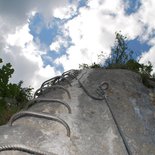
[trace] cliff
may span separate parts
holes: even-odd
[[[35,97],[22,112],[13,116],[9,123],[0,127],[0,150],[5,150],[0,152],[0,155],[23,155],[27,152],[39,154],[64,155],[155,155],[155,101],[153,89],[149,89],[142,84],[141,77],[136,73],[126,70],[117,69],[113,70],[97,69],[87,69],[78,71],[74,70],[69,71],[63,74],[59,77],[53,78],[43,83],[40,89],[36,92]],[[14,149],[14,151],[6,151],[5,149]]]

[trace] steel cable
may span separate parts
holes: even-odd
[[[109,102],[107,100],[105,96],[105,101],[108,107],[114,121],[120,135],[122,139],[124,145],[128,154],[128,155],[132,155],[131,151],[128,145],[128,143],[119,125],[115,117],[111,107],[110,106]]]
[[[9,145],[4,145],[0,146],[0,152],[5,151],[12,151],[10,150],[17,151],[15,150],[20,151],[32,154],[39,155],[55,155],[57,154],[47,152],[41,151],[35,148],[33,148],[20,144],[12,144],[14,145],[11,144]]]
[[[124,145],[128,154],[128,155],[132,155],[131,151],[128,145],[128,143],[118,123],[113,112],[111,107],[110,106],[110,105],[107,100],[105,94],[104,90],[108,89],[108,85],[109,87],[108,83],[106,83],[107,87],[105,87],[104,89],[103,84],[106,82],[102,83],[101,84],[97,90],[97,92],[99,95],[103,95],[103,97],[101,98],[99,98],[90,94],[83,84],[82,84],[80,80],[83,76],[83,75],[87,73],[86,71],[78,80],[79,85],[80,85],[87,95],[93,99],[98,100],[105,100],[106,103],[111,114],[115,124],[120,135],[122,139]]]

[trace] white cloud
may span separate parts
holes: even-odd
[[[142,63],[147,64],[149,60],[153,66],[153,72],[155,72],[155,45],[147,52],[143,53],[141,59],[140,58],[140,63]]]
[[[96,1],[90,0],[88,4],[88,7],[84,7],[79,10],[79,15],[74,18],[66,23],[64,27],[64,31],[71,38],[73,45],[67,50],[67,54],[57,59],[57,60],[54,62],[63,64],[65,70],[67,70],[71,68],[71,67],[78,68],[80,64],[84,63],[91,64],[94,62],[98,62],[98,56],[102,50],[103,51],[104,51],[106,58],[110,51],[111,47],[114,43],[115,36],[115,32],[121,30],[123,34],[127,35],[132,39],[136,38],[141,32],[142,31],[142,27],[134,15],[126,16],[124,10],[124,5],[121,0],[115,1],[111,1],[107,0],[103,1],[97,0]]]
[[[15,71],[11,80],[16,83],[23,79],[25,87],[30,85],[36,88],[40,86],[43,81],[56,75],[60,73],[56,71],[55,72],[55,68],[50,66],[45,66],[44,68],[44,63],[41,56],[43,54],[47,51],[40,51],[40,46],[33,42],[33,37],[30,33],[29,26],[30,19],[38,12],[44,17],[44,24],[49,22],[52,17],[54,9],[58,7],[64,6],[67,4],[67,0],[46,0],[46,2],[40,0],[36,1],[28,0],[24,1],[18,0],[11,1],[7,0],[0,0],[0,30],[1,28],[0,35],[0,44],[1,56],[3,59],[4,63],[9,62],[12,64]],[[38,44],[40,43],[38,38]]]
[[[8,0],[1,0],[0,3],[0,15],[4,17],[5,23],[6,21],[9,23],[16,26],[16,25],[20,25],[24,23],[25,23],[28,18],[32,13],[32,11],[40,12],[45,17],[48,19],[49,17],[50,19],[53,13],[53,9],[59,7],[64,6],[67,4],[67,0],[46,0],[46,2],[41,0],[36,0],[38,1],[32,0],[25,0],[27,1],[15,0],[12,1]]]
[[[154,0],[150,0],[146,1],[145,0],[141,0],[142,5],[141,6],[139,10],[136,14],[136,15],[139,19],[143,25],[144,27],[142,35],[140,36],[142,41],[142,42],[146,42],[152,47],[148,50],[150,51],[144,51],[146,52],[142,54],[140,62],[143,63],[147,63],[149,60],[152,64],[153,66],[153,70],[155,73],[155,51],[154,53],[155,49],[155,27],[154,14],[155,6],[155,2]]]
[[[61,19],[67,19],[71,17],[76,14],[76,8],[77,10],[76,6],[77,7],[74,3],[74,5],[72,4],[70,5],[69,5],[66,7],[61,7],[54,9],[53,14],[54,17]]]
[[[48,49],[58,52],[62,46],[66,48],[66,53],[55,60],[55,64],[62,64],[65,70],[73,68],[78,68],[80,64],[85,63],[89,64],[99,61],[97,56],[102,50],[106,56],[110,53],[110,47],[114,44],[115,32],[121,30],[122,34],[127,35],[129,39],[133,39],[138,38],[152,46],[144,55],[143,53],[141,61],[146,62],[144,61],[151,60],[155,67],[155,57],[153,52],[154,50],[155,42],[152,34],[154,33],[155,29],[154,15],[155,5],[154,0],[141,0],[141,5],[138,11],[129,15],[124,12],[128,4],[125,4],[123,0],[88,0],[87,7],[82,7],[77,12],[77,2],[67,6],[67,0],[48,0],[45,2],[41,0],[35,1],[29,0],[25,1],[17,0],[12,1],[6,0],[0,0],[0,30],[1,28],[0,37],[0,50],[3,51],[2,56],[5,60],[12,63],[16,71],[13,78],[14,81],[24,80],[25,84],[37,87],[47,78],[59,74],[53,67],[49,66],[44,67],[44,63],[42,59],[42,54],[46,54]],[[36,42],[34,44],[33,37],[29,31],[29,25],[30,19],[34,16],[36,12],[39,12],[44,18],[43,24],[52,24],[51,20],[53,16],[66,21],[62,28],[63,35],[59,36],[59,34],[47,49],[42,47],[43,51],[40,51],[40,39],[35,37]],[[68,47],[69,43],[68,37],[72,40],[72,45]],[[37,27],[39,33],[41,27]]]
[[[21,80],[25,81],[24,82],[24,86],[31,86],[35,88],[36,89],[40,86],[42,82],[58,74],[61,74],[57,71],[55,71],[54,67],[48,66],[44,67],[44,65],[43,61],[41,57],[42,51],[40,51],[38,46],[33,41],[33,36],[30,34],[28,24],[25,24],[23,27],[17,28],[15,33],[13,34],[9,34],[7,39],[6,37],[6,41],[7,45],[3,50],[2,57],[5,61],[6,62],[10,62],[15,70],[15,71],[11,80],[13,82],[17,83]]]
[[[29,31],[29,27],[28,23],[26,24],[22,27],[18,28],[17,26],[16,31],[14,34],[8,34],[8,36],[7,40],[6,40],[9,45],[13,46],[17,45],[15,46],[19,46],[23,48],[26,47],[26,43],[27,45],[30,41],[31,43],[33,39],[33,36],[29,33],[30,29]]]
[[[143,23],[147,24],[150,28],[155,29],[154,13],[155,9],[155,1],[153,0],[147,0],[147,1],[145,0],[141,0],[141,2],[142,4],[138,13],[140,17],[140,19]]]
[[[59,42],[57,41],[55,42],[53,42],[50,46],[50,50],[52,50],[58,52],[60,48],[61,47]]]

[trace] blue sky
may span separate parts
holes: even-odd
[[[49,0],[45,1],[39,0],[38,1],[30,0],[25,1],[15,0],[11,1],[7,0],[0,0],[0,22],[2,23],[0,26],[1,31],[0,38],[0,47],[1,53],[0,57],[2,57],[5,62],[11,62],[15,70],[14,76],[12,78],[12,82],[18,82],[19,80],[23,80],[26,86],[30,85],[35,88],[38,88],[44,80],[60,74],[64,71],[71,69],[78,69],[79,64],[85,63],[90,64],[94,62],[100,63],[98,56],[102,50],[104,53],[106,58],[110,53],[115,40],[115,32],[121,31],[122,35],[127,36],[128,40],[128,47],[135,52],[134,56],[136,60],[141,57],[140,62],[145,63],[149,61],[153,64],[155,72],[155,25],[154,19],[155,1],[151,0],[103,0]]]

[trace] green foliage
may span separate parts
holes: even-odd
[[[95,62],[92,64],[91,64],[90,68],[101,68],[101,65],[100,64],[96,64]]]
[[[4,64],[2,64],[3,62],[1,58],[0,57],[0,62],[1,66],[0,71],[0,124],[2,124],[6,122],[10,117],[13,113],[23,108],[28,100],[32,97],[32,92],[31,94],[32,88],[24,88],[22,87],[23,81],[21,81],[17,84],[13,84],[9,82],[9,81],[11,77],[14,72],[14,69],[13,69],[11,64],[10,63]]]
[[[88,64],[79,64],[79,69],[83,69],[96,68],[101,68],[101,65],[100,64],[96,64],[95,62],[89,66]]]
[[[127,68],[128,69],[138,73],[141,67],[141,63],[140,65],[136,60],[132,59],[130,60],[128,60],[126,64]]]
[[[111,55],[110,56],[105,62],[105,68],[113,68],[128,69],[138,73],[141,75],[142,79],[144,85],[150,88],[152,87],[149,83],[148,79],[152,78],[151,73],[153,69],[153,67],[151,63],[152,62],[148,62],[148,64],[141,64],[137,61],[133,59],[132,54],[133,56],[133,51],[128,49],[128,46],[126,42],[127,37],[125,37],[119,33],[116,33],[116,39],[115,44],[112,49]]]
[[[11,65],[12,64],[8,63],[7,64],[2,66],[2,68],[0,68],[0,95],[1,97],[5,97],[7,95],[8,91],[9,87],[8,89],[8,85],[9,79],[10,79],[12,74],[13,74],[14,70]],[[1,64],[3,62],[1,58],[0,61]]]
[[[88,64],[82,63],[84,64],[79,64],[79,69],[86,69],[90,68]]]
[[[127,37],[125,37],[119,33],[117,31],[116,34],[115,43],[111,50],[112,51],[109,58],[106,60],[105,65],[106,67],[110,67],[111,65],[126,64],[130,59],[131,61],[132,57],[133,51],[128,49],[128,46],[126,42]]]
[[[103,67],[101,64],[98,64],[94,63],[91,65],[85,64],[79,65],[79,68],[83,69],[92,68],[98,68],[115,69],[126,69],[131,70],[135,72],[140,74],[144,85],[150,88],[154,87],[149,83],[149,79],[155,81],[155,74],[151,75],[152,71],[153,71],[153,67],[151,63],[152,62],[148,62],[148,64],[141,64],[137,61],[133,59],[133,51],[128,48],[127,41],[127,37],[125,37],[121,34],[117,32],[116,33],[115,43],[111,50],[111,54],[110,55],[106,60]],[[104,57],[104,53],[102,51],[101,54],[97,56],[101,61]]]

